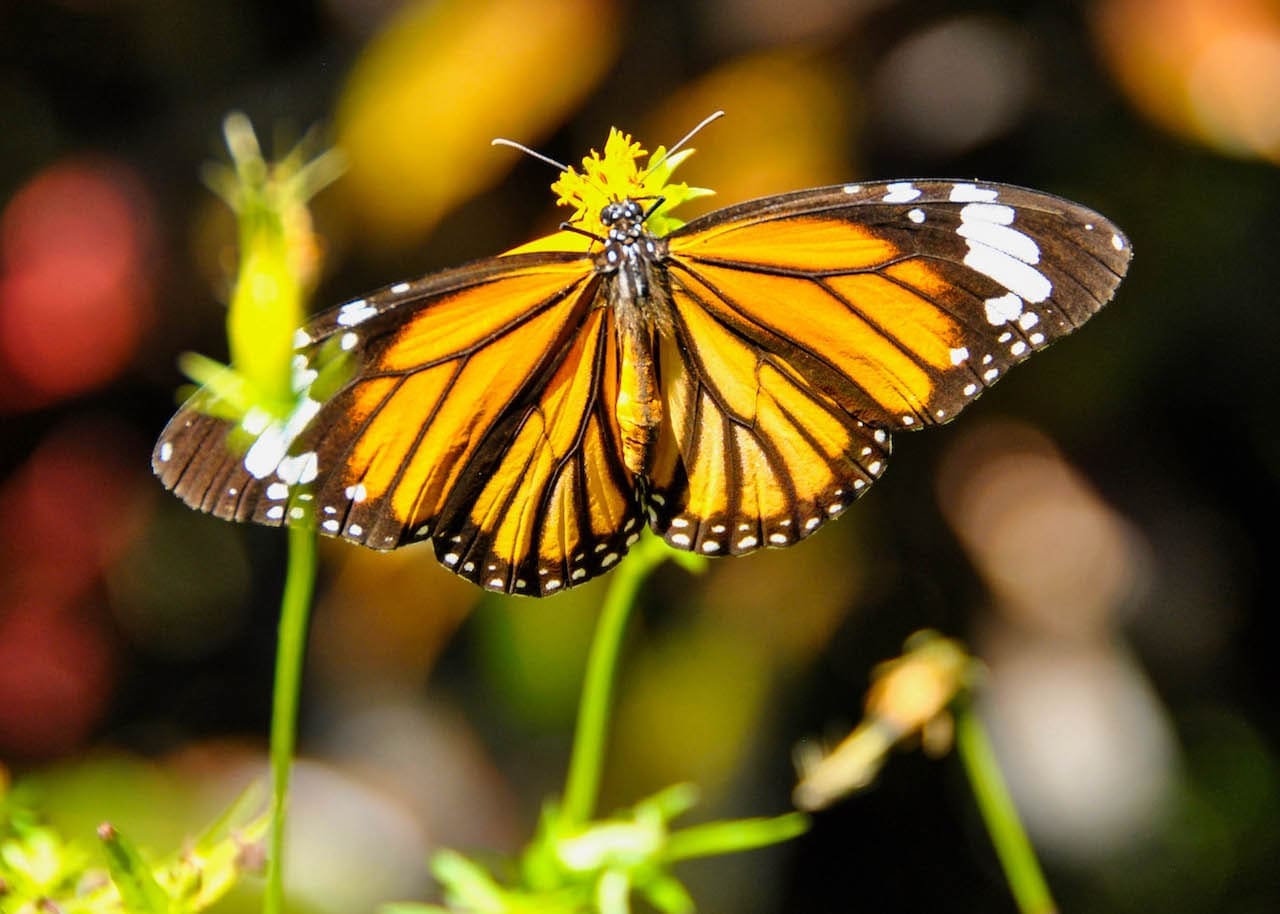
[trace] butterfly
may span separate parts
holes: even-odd
[[[797,543],[843,512],[885,471],[893,433],[947,422],[1024,358],[1079,327],[1111,299],[1131,260],[1130,242],[1108,219],[1078,204],[1033,190],[989,182],[932,179],[853,183],[780,194],[722,208],[680,225],[667,214],[670,204],[697,194],[666,179],[688,150],[656,151],[642,170],[640,145],[615,129],[602,155],[593,151],[581,173],[561,165],[561,201],[576,206],[575,219],[539,245],[386,287],[320,314],[296,334],[300,404],[286,420],[241,422],[252,443],[241,453],[223,443],[237,423],[212,409],[208,391],[199,392],[171,419],[153,451],[153,470],[185,503],[223,518],[274,525],[307,520],[327,534],[381,550],[429,540],[443,566],[492,591],[544,597],[594,578],[619,563],[646,524],[673,547],[713,557]],[[324,400],[308,388],[320,352],[337,347],[352,361],[351,376]]]

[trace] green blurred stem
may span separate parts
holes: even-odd
[[[957,712],[957,749],[971,782],[977,804],[991,838],[1018,907],[1022,914],[1052,914],[1057,910],[1031,844],[1022,825],[996,758],[986,730],[971,703],[965,701]]]
[[[670,555],[667,546],[656,537],[645,536],[613,573],[590,649],[576,727],[562,810],[565,822],[582,825],[593,817],[603,767],[616,667],[628,621],[641,585],[650,572]]]
[[[295,750],[301,676],[317,562],[315,532],[310,524],[288,527],[288,562],[280,615],[274,684],[270,750],[272,775],[271,824],[264,914],[280,914],[283,910],[283,860],[286,825],[287,799],[291,766]]]

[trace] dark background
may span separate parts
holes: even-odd
[[[249,113],[265,145],[282,153],[311,125],[348,155],[348,173],[313,206],[324,257],[314,305],[510,247],[554,228],[549,168],[487,145],[498,134],[575,163],[616,124],[651,147],[672,142],[715,108],[729,115],[702,134],[681,176],[718,194],[707,206],[834,181],[913,176],[979,177],[1036,187],[1095,206],[1127,231],[1137,255],[1115,302],[1077,335],[1016,372],[951,427],[898,438],[890,473],[841,523],[797,548],[718,562],[700,579],[668,566],[649,584],[624,669],[604,806],[621,806],[678,779],[703,785],[699,816],[775,814],[789,808],[792,746],[803,737],[837,738],[856,721],[871,668],[922,626],[964,638],[989,667],[982,703],[1063,911],[1274,911],[1279,905],[1280,798],[1269,541],[1276,508],[1276,206],[1280,201],[1280,12],[1263,0],[1106,0],[1092,4],[717,0],[706,4],[507,0],[493,3],[33,1],[0,5],[0,761],[74,834],[108,817],[159,849],[174,847],[263,761],[284,537],[191,514],[149,477],[149,448],[174,407],[180,351],[227,355],[221,315],[235,250],[232,218],[198,180],[202,162],[226,159],[220,122],[231,109]],[[436,846],[516,849],[562,776],[583,653],[604,581],[545,602],[496,599],[444,573],[424,550],[384,556],[330,543],[325,550],[308,671],[291,877],[299,905],[314,911],[369,910],[386,899],[430,896],[424,858]],[[1013,910],[957,761],[895,755],[875,787],[819,816],[811,833],[786,848],[683,868],[703,911]]]

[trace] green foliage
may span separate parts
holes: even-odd
[[[262,858],[260,843],[266,831],[267,813],[250,814],[259,804],[256,791],[247,792],[191,843],[156,863],[109,823],[98,827],[98,848],[68,839],[41,821],[39,814],[10,793],[0,799],[0,914],[36,914],[43,911],[64,914],[194,914],[207,908],[224,895],[245,870],[258,870]]]
[[[432,872],[444,888],[445,906],[403,903],[383,907],[384,914],[443,914],[454,910],[480,914],[569,914],[587,911],[603,914],[627,914],[635,894],[664,914],[691,914],[695,908],[691,895],[669,869],[678,860],[745,851],[792,839],[807,830],[808,818],[796,812],[775,817],[715,822],[672,831],[669,824],[696,804],[697,788],[689,784],[679,784],[665,789],[608,818],[578,826],[567,818],[556,804],[545,805],[536,836],[512,868],[519,874],[512,884],[503,884],[490,870],[453,851],[441,851],[432,859]]]

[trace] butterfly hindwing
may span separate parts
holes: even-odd
[[[709,290],[690,279],[671,277],[675,340],[661,351],[668,416],[659,439],[648,492],[650,525],[673,546],[710,555],[744,554],[766,546],[785,546],[807,536],[840,513],[882,473],[889,454],[889,435],[852,416],[784,360],[764,350],[716,319],[714,310],[704,306]]]

